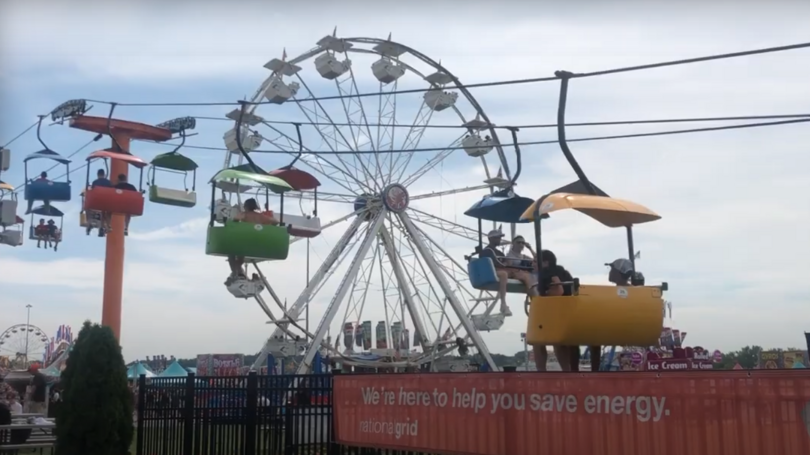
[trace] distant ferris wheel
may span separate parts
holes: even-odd
[[[49,339],[45,331],[36,326],[29,324],[17,324],[8,328],[0,334],[0,357],[7,357],[11,365],[11,369],[25,369],[29,367],[31,363],[41,360],[44,356]]]

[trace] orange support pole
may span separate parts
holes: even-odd
[[[117,214],[112,214],[110,224],[111,231],[106,234],[106,250],[104,272],[104,281],[102,315],[102,325],[110,327],[115,335],[116,339],[120,340],[120,333],[122,314],[123,283],[125,254],[125,215]],[[109,179],[113,182],[117,181],[118,176],[122,174],[128,177],[128,166],[126,162],[113,159],[110,164],[110,172]],[[130,138],[116,133],[116,139],[111,146],[111,150],[120,151],[115,142],[125,151],[129,151]]]
[[[104,273],[104,282],[102,316],[102,324],[111,328],[116,337],[120,342],[125,251],[125,225],[126,215],[120,214],[111,214],[110,230],[106,237],[106,251]],[[101,117],[80,116],[72,119],[70,123],[71,127],[97,133],[115,136],[111,146],[108,150],[126,155],[130,155],[130,145],[132,140],[148,140],[156,142],[161,142],[171,139],[173,133],[167,129],[139,123]],[[129,165],[124,161],[116,159],[111,159],[109,179],[115,183],[118,175],[124,174],[129,177]]]

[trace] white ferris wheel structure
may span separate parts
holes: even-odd
[[[447,68],[418,51],[389,39],[336,37],[334,33],[319,40],[316,47],[296,57],[273,59],[264,66],[271,72],[245,106],[242,117],[224,136],[227,148],[224,168],[243,164],[242,150],[285,152],[296,159],[295,166],[317,177],[324,185],[317,191],[285,192],[288,210],[294,200],[341,205],[346,215],[320,225],[321,232],[349,224],[299,294],[282,303],[267,276],[284,262],[252,263],[258,284],[242,296],[255,298],[275,327],[252,368],[259,369],[270,353],[277,358],[304,354],[297,373],[309,372],[317,351],[358,366],[415,367],[430,364],[433,371],[468,369],[470,360],[446,357],[450,354],[477,354],[478,362],[497,368],[480,332],[499,329],[505,319],[495,311],[495,294],[470,288],[464,258],[450,254],[439,239],[457,236],[470,242],[470,252],[478,241],[478,231],[419,207],[428,200],[465,192],[477,192],[481,196],[510,186],[511,170],[494,125],[474,97]],[[483,168],[481,184],[410,194],[414,184],[453,156]],[[338,285],[314,331],[299,322],[318,293],[330,279]],[[268,118],[298,119],[301,125],[264,120]],[[354,344],[373,356],[354,356]],[[382,316],[373,319],[364,315],[372,307]],[[333,343],[329,334],[342,334],[343,343]],[[431,122],[450,126],[431,129]],[[310,240],[297,237],[291,243]],[[241,145],[234,139],[240,133]]]

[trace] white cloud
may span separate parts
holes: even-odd
[[[611,4],[611,10],[575,11],[562,7],[516,15],[509,7],[494,14],[435,9],[432,17],[401,10],[395,22],[381,12],[357,20],[355,6],[312,17],[291,7],[281,12],[252,13],[238,28],[222,29],[223,6],[196,8],[182,22],[160,19],[150,4],[128,5],[131,21],[109,21],[104,6],[89,12],[49,5],[51,15],[35,17],[30,1],[24,6],[4,6],[3,43],[8,78],[15,90],[40,100],[39,85],[50,85],[58,101],[79,96],[100,80],[121,86],[114,96],[124,102],[164,86],[198,89],[195,99],[207,101],[212,83],[231,100],[251,91],[267,73],[261,66],[286,48],[291,57],[308,49],[338,23],[338,36],[385,36],[392,30],[393,38],[436,58],[466,82],[551,75],[555,69],[585,71],[801,41],[806,25],[796,1],[782,5],[795,13],[773,22],[778,7],[701,7],[700,14],[687,14],[674,8]],[[810,223],[806,153],[810,135],[804,124],[760,129],[614,141],[571,143],[573,151],[592,180],[612,195],[647,204],[663,216],[662,221],[636,228],[636,248],[643,252],[639,266],[650,281],[669,281],[676,326],[688,332],[693,343],[726,349],[752,343],[774,346],[802,345],[802,322],[810,318],[805,292],[795,290],[810,271],[802,257],[810,256],[810,244],[800,228]],[[256,351],[270,330],[255,302],[234,300],[221,285],[227,270],[223,259],[204,256],[205,211],[151,211],[133,224],[128,244],[124,306],[124,344],[128,358],[161,352],[187,356],[206,351]],[[796,52],[571,81],[569,121],[799,112],[809,104],[805,88],[810,72],[805,50]],[[84,318],[99,319],[103,267],[101,243],[86,238],[71,224],[70,239],[56,256],[29,249],[3,249],[0,258],[0,326],[24,318],[24,302],[35,301],[37,323],[46,330],[66,322],[77,327]],[[549,220],[543,241],[577,277],[604,281],[604,263],[625,254],[624,231],[609,230],[578,214],[560,214]],[[555,119],[557,83],[474,90],[475,96],[496,124],[552,123]],[[556,146],[524,147],[524,170],[517,191],[534,198],[575,178]],[[410,188],[416,194],[480,184],[483,168],[459,152]],[[297,243],[286,262],[262,265],[281,298],[294,301],[305,282],[305,243]],[[482,195],[480,191],[415,202],[414,207],[458,223],[475,226],[461,213]],[[510,353],[521,349],[518,334],[525,329],[517,298],[515,315],[500,333],[484,334],[493,351]],[[312,274],[346,227],[345,222],[312,241]],[[667,125],[569,129],[569,137],[669,129]],[[54,40],[44,33],[77,13],[98,27],[69,29],[69,39]],[[192,143],[217,146],[227,123],[201,123]],[[315,300],[311,316],[317,322],[346,269],[345,264]],[[430,230],[458,260],[472,251],[473,244]],[[348,213],[349,205],[323,203],[318,206],[323,223]],[[457,135],[456,131],[428,130],[422,146],[445,144]],[[301,117],[292,109],[263,106],[262,116],[281,119]],[[554,139],[555,130],[521,130],[520,141]],[[363,315],[376,319],[383,317],[379,299]],[[205,176],[220,164],[200,153]],[[304,141],[313,148],[326,149],[308,128]],[[457,120],[445,111],[433,120],[446,125]],[[365,71],[360,91],[376,90]],[[414,96],[400,106],[412,117]],[[141,115],[172,117],[158,108]],[[227,108],[207,109],[203,115],[220,115]],[[261,156],[258,160],[283,164],[280,158]],[[319,82],[322,96],[336,93]],[[518,231],[530,237],[531,226],[520,226]],[[421,163],[432,155],[419,154],[413,163]],[[94,37],[85,47],[74,45],[87,37]],[[288,202],[288,210],[297,211],[297,202]],[[324,191],[345,191],[328,184]],[[717,20],[721,13],[736,20]],[[140,32],[147,20],[150,33]],[[310,61],[304,71],[312,78]]]

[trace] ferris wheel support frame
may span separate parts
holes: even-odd
[[[480,334],[474,327],[463,306],[448,282],[443,272],[429,251],[422,238],[422,234],[413,223],[406,212],[402,212],[397,215],[423,259],[438,283],[459,319],[461,324],[467,332],[468,336],[472,339],[473,343],[490,368],[494,371],[499,370]]]
[[[420,345],[426,348],[431,344],[426,335],[425,327],[419,315],[419,311],[413,299],[413,293],[409,284],[409,281],[405,276],[399,256],[394,249],[394,243],[390,233],[385,229],[380,229],[379,235],[388,256],[403,297],[408,308],[411,319],[415,329],[419,335]],[[396,339],[391,341],[397,343]]]
[[[382,207],[375,217],[367,233],[346,273],[330,303],[324,316],[321,320],[315,332],[315,336],[301,363],[298,367],[296,374],[304,374],[308,372],[316,353],[340,307],[340,305],[354,281],[366,256],[372,245],[385,219],[387,210]]]
[[[304,306],[308,304],[315,290],[319,289],[321,283],[329,274],[332,267],[349,244],[363,222],[362,216],[357,216],[329,254],[311,279],[309,283],[292,305],[286,312],[287,317],[291,320],[296,320],[299,316]],[[252,369],[257,370],[260,368],[268,353],[271,342],[284,334],[284,330],[280,327],[276,327],[273,331],[270,337],[261,350],[259,355],[254,362]]]

